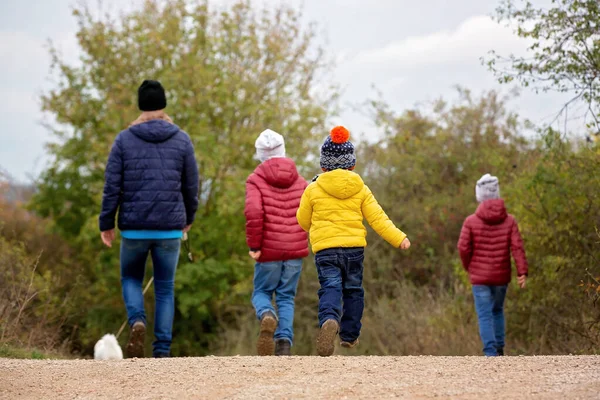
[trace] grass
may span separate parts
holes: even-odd
[[[37,360],[50,359],[57,359],[61,358],[59,355],[46,352],[36,349],[29,349],[14,347],[10,345],[6,344],[0,344],[0,358],[25,359],[33,359]]]

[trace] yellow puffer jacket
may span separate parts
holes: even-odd
[[[351,171],[339,169],[321,174],[316,181],[310,184],[303,194],[297,214],[297,219],[301,227],[310,234],[310,241],[314,253],[328,248],[345,247],[365,247],[367,231],[363,223],[364,218],[377,233],[394,247],[398,247],[407,236],[395,226],[385,213],[359,175]]]

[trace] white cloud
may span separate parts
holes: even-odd
[[[524,49],[526,42],[514,35],[511,28],[500,25],[487,16],[475,16],[464,21],[456,30],[436,32],[423,36],[408,37],[381,48],[369,50],[358,54],[355,59],[356,63],[377,68],[377,66],[413,69],[425,66],[457,64],[462,64],[476,62],[493,48],[501,53],[508,53]]]
[[[424,35],[407,37],[378,48],[373,48],[353,54],[347,51],[341,52],[338,58],[337,76],[345,86],[348,101],[361,101],[373,94],[370,86],[375,85],[391,100],[401,100],[401,107],[409,107],[416,103],[449,93],[456,84],[464,85],[476,91],[496,87],[493,75],[482,66],[480,59],[493,49],[502,54],[514,53],[521,54],[525,51],[527,42],[515,36],[511,28],[499,24],[486,16],[472,16],[453,29],[429,33]]]
[[[338,58],[337,77],[345,88],[343,100],[356,105],[377,96],[372,86],[380,90],[385,101],[398,112],[416,105],[433,101],[441,96],[451,100],[456,97],[455,85],[466,87],[476,94],[493,89],[508,92],[509,87],[498,85],[492,73],[479,61],[492,49],[503,55],[514,54],[521,55],[525,53],[528,42],[517,37],[513,32],[513,28],[500,25],[487,16],[472,16],[453,29],[440,31],[393,41],[381,47],[370,49],[354,54],[346,52]],[[538,123],[544,123],[544,117],[560,108],[563,96],[536,96],[525,90],[522,97],[508,105],[519,110],[522,116]],[[378,136],[371,121],[361,113],[350,110],[343,113],[342,118],[346,124],[372,138]]]

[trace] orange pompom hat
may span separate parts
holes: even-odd
[[[336,126],[330,131],[330,135],[326,139],[321,149],[320,165],[322,169],[329,171],[337,169],[350,169],[354,167],[356,163],[356,158],[354,152],[354,145],[349,141],[350,133],[344,126]]]

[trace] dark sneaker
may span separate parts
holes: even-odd
[[[170,354],[168,353],[157,353],[153,355],[153,358],[170,358]]]
[[[335,340],[339,330],[339,325],[337,321],[332,319],[329,319],[323,324],[317,337],[317,351],[318,355],[323,357],[330,356],[334,353],[335,345]]]
[[[498,348],[497,350],[498,356],[504,356],[504,348]]]
[[[351,342],[343,341],[341,341],[340,345],[345,348],[346,348],[350,349],[355,347],[359,344],[359,340],[358,338]]]
[[[291,343],[286,339],[277,339],[275,343],[275,355],[278,356],[291,356]]]
[[[277,327],[277,320],[274,314],[270,312],[265,312],[261,318],[260,325],[260,330],[259,337],[257,343],[257,352],[259,356],[273,356],[275,348],[275,343],[273,337],[275,331]]]
[[[146,328],[145,324],[141,321],[136,321],[131,328],[130,333],[130,337],[126,349],[128,358],[143,358],[144,356],[145,338]]]

